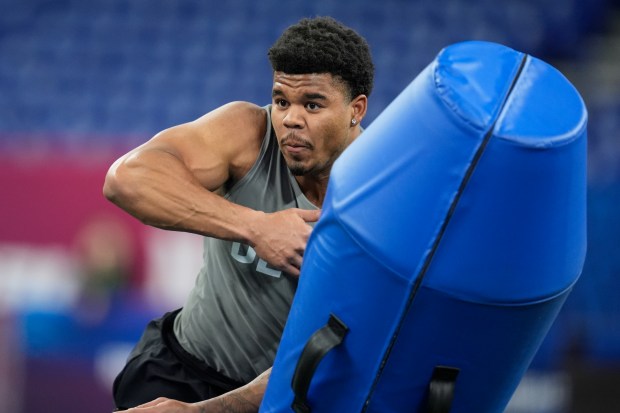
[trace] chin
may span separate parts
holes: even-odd
[[[309,170],[302,165],[288,165],[289,169],[294,176],[302,176],[307,174]]]

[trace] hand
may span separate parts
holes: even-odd
[[[162,397],[134,408],[121,412],[128,413],[254,413],[258,412],[271,372],[271,367],[251,382],[239,388],[232,391],[211,399],[195,403],[186,403]]]
[[[252,245],[258,256],[267,262],[270,266],[294,276],[299,276],[304,253],[312,228],[308,223],[318,221],[321,210],[306,210],[293,208],[263,215],[254,222],[253,230],[255,234],[251,240]]]
[[[205,413],[206,411],[201,408],[198,404],[186,403],[162,397],[160,397],[152,401],[130,409],[121,411],[127,413]]]

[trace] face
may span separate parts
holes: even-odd
[[[321,177],[328,176],[334,161],[359,132],[359,128],[351,126],[351,120],[355,117],[358,124],[363,114],[355,114],[360,110],[348,98],[343,84],[330,74],[302,74],[292,75],[281,72],[275,72],[272,93],[272,122],[280,148],[290,170],[297,176],[312,176]]]

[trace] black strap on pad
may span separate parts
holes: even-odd
[[[295,413],[310,413],[310,408],[307,402],[307,393],[313,376],[319,363],[327,353],[342,342],[348,332],[348,328],[339,318],[331,313],[328,322],[310,337],[303,350],[296,366],[292,381],[292,388],[295,395],[294,400],[291,406]]]
[[[429,384],[428,393],[427,413],[449,413],[451,408],[452,403],[454,396],[456,380],[459,373],[459,369],[451,367],[441,366],[436,366]]]

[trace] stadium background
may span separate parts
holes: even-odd
[[[230,100],[248,100],[262,105],[270,101],[271,73],[265,52],[286,26],[305,16],[331,15],[356,29],[369,40],[376,66],[376,81],[365,126],[449,43],[473,39],[496,41],[543,59],[557,66],[580,90],[589,109],[589,248],[584,273],[507,411],[514,413],[563,413],[620,411],[620,349],[620,81],[620,2],[616,0],[387,0],[256,1],[246,0],[0,0],[0,411],[19,413],[110,412],[110,382],[149,317],[180,305],[198,267],[201,253],[200,237],[147,228],[110,205],[100,194],[105,172],[114,159],[166,127],[189,121]]]

